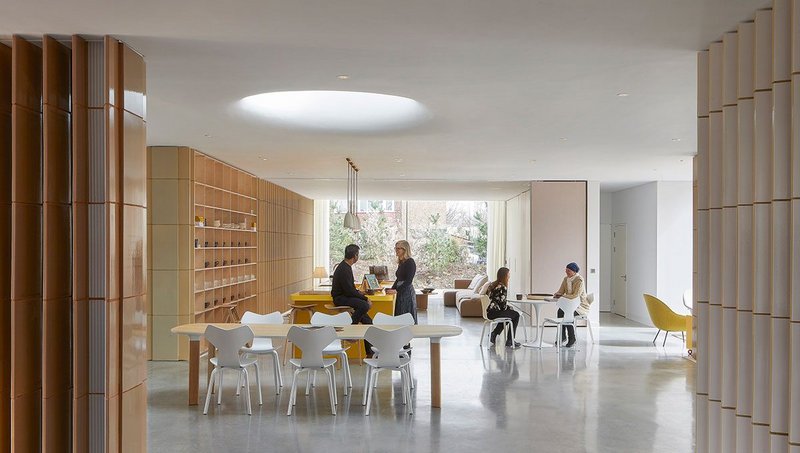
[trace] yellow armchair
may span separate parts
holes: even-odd
[[[667,337],[669,332],[681,332],[685,342],[684,334],[691,325],[687,319],[692,317],[688,315],[681,315],[676,313],[672,310],[662,301],[654,296],[647,294],[643,295],[649,314],[654,325],[659,329],[653,341],[654,345],[658,336],[662,330],[666,332],[662,346],[665,345]]]

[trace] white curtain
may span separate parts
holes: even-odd
[[[323,267],[330,272],[329,265],[329,259],[330,219],[329,200],[314,200],[314,225],[313,248],[313,263],[314,267]]]
[[[487,233],[487,274],[492,281],[498,269],[506,264],[506,201],[489,201],[488,206]]]

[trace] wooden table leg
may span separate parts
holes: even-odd
[[[189,392],[189,405],[197,405],[199,397],[199,339],[190,339],[189,346],[189,386],[188,384]]]
[[[440,338],[431,338],[430,350],[431,370],[431,403],[432,407],[441,408],[441,389],[440,358]]]

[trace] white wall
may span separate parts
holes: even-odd
[[[530,276],[530,192],[526,191],[506,202],[506,266],[510,271],[509,295],[530,293],[531,289]],[[497,269],[489,270],[489,279],[495,279]]]
[[[613,224],[627,224],[627,318],[651,326],[651,321],[642,297],[644,293],[656,294],[657,290],[657,183],[653,182],[613,193],[613,199],[612,218]],[[691,260],[686,265],[691,270]],[[689,204],[691,208],[691,197]]]
[[[677,312],[686,313],[682,303],[682,293],[692,287],[692,230],[693,226],[692,182],[654,182],[613,193],[611,199],[611,224],[627,224],[627,318],[648,325],[652,324],[642,297],[644,293],[653,294],[661,299]]]
[[[692,182],[658,182],[657,216],[658,232],[657,296],[678,313],[689,313],[682,301],[682,296],[685,290],[692,288],[693,214],[692,198],[693,194]]]
[[[612,230],[611,226],[613,222],[613,193],[609,192],[601,192],[599,197],[600,209],[600,256],[599,279],[599,291],[600,295],[599,306],[600,311],[606,312],[611,311],[611,292],[612,274],[611,270],[612,262],[612,238],[611,234]]]
[[[589,318],[594,326],[600,326],[599,316],[602,299],[600,284],[603,274],[603,270],[601,266],[600,247],[600,191],[599,182],[589,180],[586,184],[586,269],[584,275],[587,293],[594,293],[594,303],[590,306]],[[599,329],[595,329],[597,333],[594,337],[594,343],[599,342]]]

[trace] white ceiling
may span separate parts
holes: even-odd
[[[148,145],[189,145],[314,198],[344,198],[347,155],[362,168],[362,197],[417,198],[502,198],[523,185],[473,181],[519,181],[537,179],[599,179],[608,190],[650,180],[689,180],[695,144],[695,52],[770,2],[763,0],[596,0],[394,1],[320,0],[306,1],[118,0],[102,2],[95,0],[4,0],[0,5],[0,34],[114,34],[146,56],[148,79]],[[289,90],[346,90],[375,92],[409,97],[423,103],[434,116],[427,123],[408,130],[368,134],[308,132],[269,125],[235,111],[237,100],[256,93]]]

